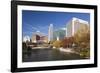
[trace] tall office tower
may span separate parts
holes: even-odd
[[[66,36],[68,37],[72,37],[79,29],[80,28],[85,26],[85,25],[89,26],[89,23],[87,21],[77,18],[73,17],[66,25]]]
[[[53,24],[50,24],[48,31],[48,42],[52,41],[53,39]]]
[[[58,36],[60,41],[61,40],[65,37],[66,37],[66,28],[61,28],[55,31],[53,31],[53,40],[57,40],[57,38]]]

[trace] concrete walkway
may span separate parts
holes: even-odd
[[[79,54],[77,52],[72,49],[74,48],[59,48],[60,51],[68,53],[74,53]]]

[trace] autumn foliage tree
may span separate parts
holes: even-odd
[[[62,47],[64,48],[68,48],[66,47],[72,46],[73,42],[73,37],[65,37],[62,41]]]
[[[90,30],[88,25],[85,25],[83,26],[78,30],[74,36],[74,43],[78,45],[79,46],[81,47],[79,48],[89,48],[90,40]]]
[[[89,57],[90,53],[90,29],[88,25],[85,25],[83,26],[75,33],[74,38],[74,42],[78,47],[80,49],[78,49],[80,53],[80,55],[85,57]]]
[[[62,43],[60,40],[57,40],[53,42],[53,46],[57,48],[60,48]]]

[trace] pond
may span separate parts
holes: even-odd
[[[23,57],[22,61],[25,62],[31,62],[44,61],[50,61],[63,60],[77,60],[82,59],[80,56],[80,55],[73,53],[68,53],[62,52],[56,49],[35,49],[30,51],[24,52],[23,51],[22,59]]]

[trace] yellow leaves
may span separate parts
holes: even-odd
[[[58,41],[53,42],[53,46],[57,48],[60,48],[61,46],[61,41],[60,40]]]
[[[88,45],[89,43],[90,45],[90,29],[88,25],[83,25],[85,26],[82,25],[79,30],[75,33],[74,38],[74,42],[79,45],[80,45],[80,47],[84,48],[85,46],[85,49]]]

